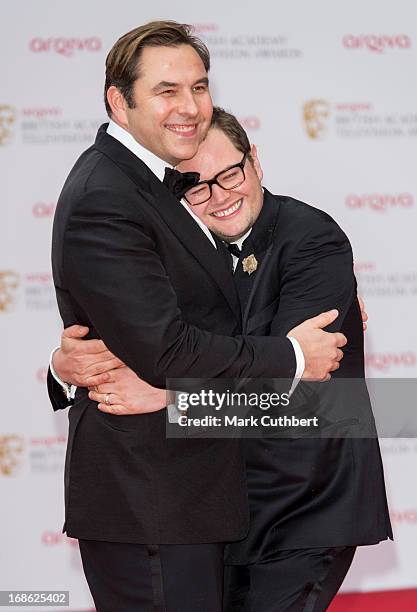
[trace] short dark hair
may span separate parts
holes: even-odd
[[[249,161],[253,161],[250,152],[250,142],[246,132],[235,116],[218,106],[214,107],[211,122],[210,129],[215,128],[221,130],[229,139],[236,148],[238,150],[243,153],[247,153]]]
[[[197,53],[201,59],[207,72],[210,68],[210,57],[208,49],[205,44],[192,33],[192,26],[168,20],[162,21],[153,21],[132,30],[119,38],[110,51],[106,59],[106,71],[104,97],[107,113],[111,118],[111,109],[107,99],[107,91],[112,86],[116,86],[125,98],[129,108],[134,108],[133,90],[134,82],[140,75],[139,61],[144,48],[149,47],[176,47],[183,44],[191,46]]]

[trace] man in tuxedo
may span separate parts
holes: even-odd
[[[330,328],[344,332],[349,341],[339,370],[333,373],[329,393],[324,389],[308,402],[326,418],[326,426],[317,438],[244,440],[250,507],[250,531],[245,540],[227,546],[226,556],[225,611],[326,610],[345,577],[357,546],[372,544],[392,537],[379,447],[364,378],[363,333],[354,275],[352,251],[346,235],[326,213],[288,197],[274,196],[261,186],[262,172],[255,146],[250,147],[246,134],[233,116],[215,108],[209,133],[195,157],[178,165],[182,171],[197,170],[203,180],[185,194],[194,211],[205,224],[228,244],[233,259],[234,277],[242,306],[244,332],[257,335],[285,333],[298,322],[323,310],[330,303],[338,308],[340,315]],[[251,256],[257,260],[257,270],[250,274],[245,271],[245,263]],[[238,185],[233,189],[225,189],[229,180]]]
[[[168,377],[294,377],[298,370],[306,376],[325,377],[338,367],[346,340],[343,334],[321,331],[338,313],[327,313],[277,338],[242,336],[239,299],[231,277],[210,233],[169,191],[161,181],[166,163],[173,165],[194,155],[209,126],[212,108],[208,87],[209,52],[190,32],[189,28],[174,22],[154,22],[131,31],[118,40],[106,59],[105,100],[111,123],[100,128],[94,145],[82,154],[71,171],[60,195],[54,221],[52,253],[53,274],[59,308],[65,327],[77,322],[86,325],[96,348],[102,338],[116,357],[151,384],[163,388]],[[224,543],[244,537],[248,524],[244,464],[236,440],[165,440],[165,413],[146,408],[143,415],[118,416],[96,410],[85,388],[62,395],[59,384],[49,372],[48,387],[55,410],[71,404],[65,474],[66,534],[79,539],[84,569],[98,612],[149,610],[220,610],[222,595],[222,564]],[[193,185],[199,177],[189,177]]]
[[[185,197],[197,216],[229,246],[231,263],[242,307],[244,333],[257,335],[283,335],[300,321],[336,303],[340,315],[332,327],[344,332],[348,338],[346,355],[334,377],[359,381],[360,393],[353,398],[335,395],[322,409],[328,424],[323,438],[261,439],[243,441],[250,503],[250,529],[246,538],[226,546],[225,607],[227,612],[324,611],[340,587],[358,546],[376,543],[392,536],[387,507],[381,458],[377,438],[360,436],[361,427],[369,425],[374,435],[372,414],[364,382],[363,342],[362,325],[356,293],[351,247],[343,231],[326,213],[290,198],[273,195],[261,187],[262,172],[255,146],[251,147],[243,129],[232,115],[215,108],[208,135],[194,158],[177,165],[183,171],[197,170],[202,180],[186,192]],[[101,410],[120,414],[139,413],[143,404],[159,409],[164,405],[164,394],[149,396],[150,388],[123,366],[108,373],[109,381],[90,392],[90,397],[98,402]],[[66,339],[65,374],[72,379],[77,378],[73,371],[79,367],[73,355],[84,350],[89,368],[104,358],[88,355],[88,343]],[[248,258],[256,261],[256,268],[249,273],[247,265]],[[110,407],[103,402],[107,394],[112,399]]]

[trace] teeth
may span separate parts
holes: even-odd
[[[218,217],[223,217],[231,215],[234,212],[240,207],[242,203],[242,199],[238,201],[229,208],[225,210],[211,213],[213,216]]]
[[[194,130],[196,126],[194,125],[180,125],[176,126],[170,125],[171,126],[167,126],[169,130],[180,132],[190,132]]]

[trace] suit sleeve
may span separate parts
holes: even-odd
[[[311,219],[303,220],[304,231],[299,233],[300,239],[296,242],[288,255],[281,276],[280,298],[278,310],[273,320],[271,333],[275,335],[287,334],[291,329],[305,320],[331,309],[337,308],[340,316],[325,330],[330,331],[338,331],[342,329],[346,317],[356,299],[356,282],[353,271],[353,259],[351,247],[348,238],[336,223],[324,212],[311,213]]]
[[[52,375],[50,368],[48,368],[47,381],[47,388],[49,397],[54,411],[67,408],[73,403],[73,400],[67,398],[62,388]]]
[[[313,216],[305,226],[309,227],[293,250],[285,265],[282,278],[281,297],[278,311],[272,323],[272,334],[286,333],[301,322],[322,312],[335,308],[339,310],[339,316],[325,331],[341,331],[347,337],[347,344],[343,349],[343,357],[340,368],[332,373],[330,381],[326,383],[304,382],[297,386],[291,401],[291,409],[296,416],[319,417],[319,428],[314,435],[320,437],[375,437],[375,429],[369,397],[364,378],[363,330],[356,292],[356,281],[354,276],[352,251],[348,238],[334,221],[326,213]]]
[[[287,338],[228,337],[209,333],[187,323],[179,309],[175,292],[157,251],[154,240],[137,215],[123,216],[117,210],[126,210],[126,205],[117,206],[118,195],[107,190],[99,190],[85,195],[76,212],[70,219],[65,235],[63,257],[65,281],[72,297],[93,324],[98,334],[112,351],[140,376],[154,386],[165,387],[167,378],[191,378],[292,377],[295,370],[295,360],[293,348]],[[97,213],[97,201],[101,202]]]

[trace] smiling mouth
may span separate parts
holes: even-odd
[[[172,132],[178,135],[187,137],[194,136],[197,132],[197,124],[166,124],[165,127]]]
[[[229,217],[238,211],[241,207],[243,202],[243,198],[242,198],[236,202],[228,208],[210,213],[210,215],[215,217],[218,218],[227,218]]]

